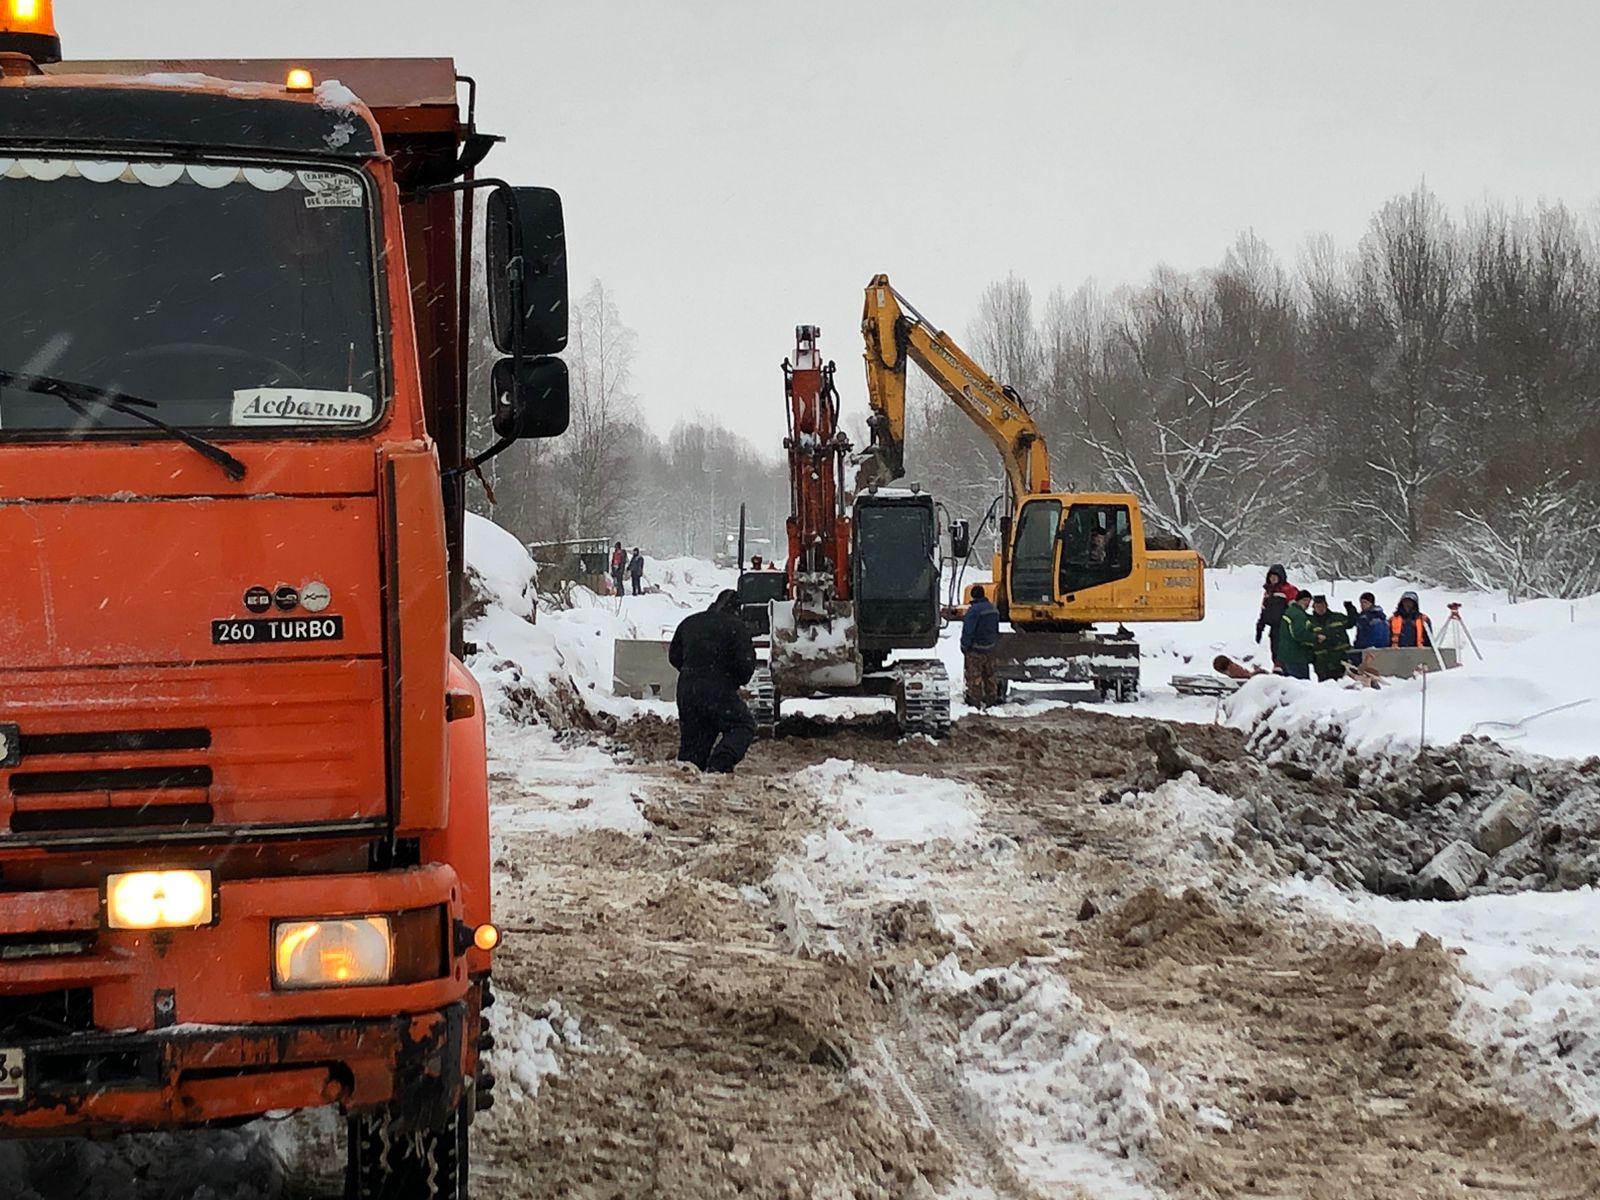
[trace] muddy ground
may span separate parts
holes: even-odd
[[[635,777],[648,833],[506,834],[501,863],[501,912],[511,929],[496,972],[531,1009],[553,996],[586,1032],[532,1097],[499,1107],[478,1133],[487,1194],[526,1198],[721,1197],[1132,1196],[1333,1198],[1591,1196],[1600,1191],[1600,1153],[1591,1130],[1564,1130],[1520,1112],[1498,1094],[1478,1051],[1451,1033],[1457,983],[1452,958],[1433,943],[1402,950],[1263,905],[1256,884],[1303,864],[1264,838],[1196,835],[1138,799],[1167,775],[1149,741],[1151,723],[1067,710],[1026,723],[964,719],[942,743],[896,739],[885,722],[793,723],[782,740],[760,742],[733,780],[687,775],[671,764],[676,730],[665,721],[635,721],[604,741]],[[1116,1132],[1148,1173],[1095,1188],[1042,1182],[951,1073],[961,1029],[999,1000],[976,992],[933,1004],[915,981],[953,950],[966,970],[1015,964],[1057,974],[1102,1022],[1183,1087],[1152,1131]],[[980,842],[1002,849],[933,862],[927,898],[884,903],[844,892],[817,922],[770,902],[772,873],[822,819],[793,773],[832,757],[968,783],[987,800]],[[1289,808],[1335,783],[1265,764],[1237,731],[1188,725],[1167,744],[1223,795],[1267,797]],[[1181,850],[1196,882],[1182,887],[1172,864]],[[519,784],[498,781],[512,804]]]
[[[1411,870],[1506,782],[1548,792],[1552,811],[1594,780],[1593,771],[1544,781],[1477,749],[1361,773],[1327,751],[1286,753],[1219,726],[1173,726],[1065,709],[1024,722],[968,717],[942,742],[897,739],[887,720],[789,721],[780,740],[759,742],[734,778],[703,777],[675,766],[676,727],[654,718],[569,735],[633,801],[632,830],[515,819],[593,803],[524,771],[497,774],[497,914],[507,934],[496,965],[502,1017],[499,1102],[474,1128],[476,1196],[520,1200],[750,1197],[754,1200],[1220,1197],[1338,1200],[1591,1197],[1600,1194],[1600,1148],[1592,1127],[1562,1128],[1518,1109],[1490,1074],[1483,1052],[1452,1032],[1458,985],[1453,957],[1428,939],[1406,950],[1277,905],[1265,885],[1290,873],[1323,875],[1346,886],[1401,887],[1384,869]],[[242,1196],[296,1200],[338,1195],[338,1133],[329,1125],[168,1146],[163,1152],[0,1155],[42,1197]],[[980,828],[960,843],[895,849],[863,877],[816,875],[819,831],[840,825],[799,772],[833,758],[964,785],[981,804]],[[962,1072],[988,1061],[999,1093],[1054,1054],[1063,1065],[1042,1094],[999,1107]],[[1214,789],[1215,809],[1175,807],[1161,785],[1188,770]],[[1337,838],[1315,810],[1378,832]],[[1578,846],[1591,831],[1566,817],[1554,845]],[[1061,1150],[1062,1139],[1094,1148],[1087,1166]],[[930,981],[955,964],[966,974],[936,988]]]

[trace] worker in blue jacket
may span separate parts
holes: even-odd
[[[1000,617],[997,609],[987,598],[985,588],[976,584],[971,591],[971,602],[964,617],[960,645],[964,656],[966,700],[969,705],[985,708],[999,699],[995,659],[998,644]]]
[[[1383,608],[1377,604],[1375,595],[1369,592],[1360,595],[1360,609],[1346,601],[1346,610],[1355,622],[1355,632],[1354,649],[1388,648],[1391,644],[1391,634],[1388,617]]]

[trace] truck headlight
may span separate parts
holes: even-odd
[[[385,984],[391,980],[394,954],[390,920],[384,916],[314,920],[284,920],[274,924],[274,985],[279,988],[298,989]]]
[[[210,924],[213,916],[213,890],[210,870],[158,870],[113,874],[107,877],[105,891],[107,924],[111,929],[142,930],[193,928]]]

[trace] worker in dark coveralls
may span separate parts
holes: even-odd
[[[680,720],[679,761],[690,762],[704,771],[731,773],[747,752],[755,733],[755,720],[738,691],[753,676],[757,660],[750,632],[739,615],[738,594],[725,589],[707,610],[690,616],[680,623],[669,646],[669,663],[678,670],[677,701]]]

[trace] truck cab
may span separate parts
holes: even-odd
[[[9,583],[0,617],[0,1134],[124,1132],[234,1122],[274,1111],[336,1104],[350,1120],[351,1195],[466,1195],[466,1125],[493,1093],[483,1058],[492,948],[484,728],[478,689],[460,659],[461,530],[471,310],[486,309],[503,359],[492,369],[495,448],[565,427],[564,345],[566,281],[559,199],[550,191],[478,184],[472,170],[495,141],[478,133],[450,61],[57,63],[50,30],[21,27],[13,0],[0,6],[0,544]],[[473,272],[474,217],[482,208],[486,271]]]

